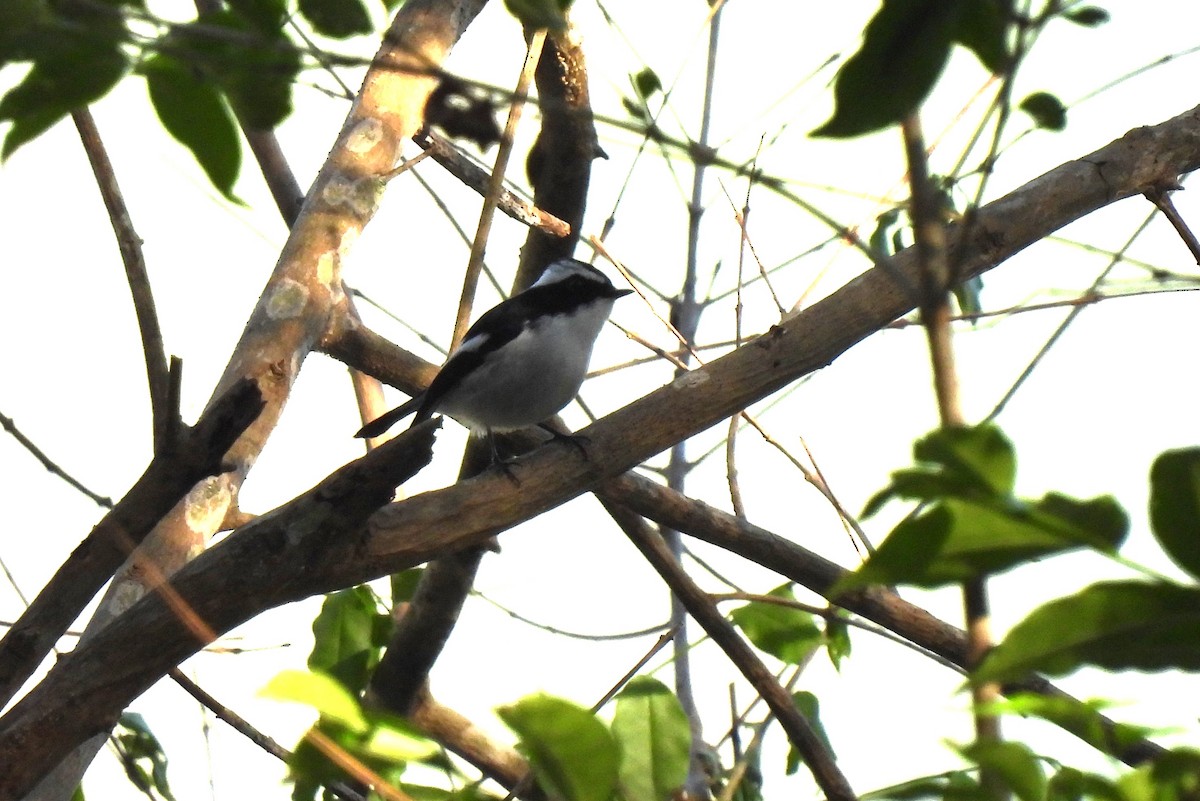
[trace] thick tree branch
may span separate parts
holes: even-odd
[[[718,546],[771,569],[848,610],[878,624],[917,645],[965,669],[970,665],[966,632],[940,620],[919,607],[880,587],[846,593],[831,599],[830,591],[849,571],[783,537],[637,476],[627,475],[608,482],[596,493],[603,499],[611,499],[652,520]],[[1116,737],[1112,721],[1098,716],[1106,743],[1106,752],[1133,766],[1160,756],[1163,750],[1146,739],[1129,744]],[[1024,691],[1064,698],[1070,697],[1039,676],[1004,687],[1005,693]],[[1095,733],[1084,724],[1072,729],[1069,722],[1063,727],[1092,745]]]
[[[228,603],[231,598],[269,594],[273,605],[309,595],[315,578],[318,593],[335,589],[321,580],[322,565],[361,550],[360,532],[367,518],[393,497],[395,488],[424,467],[432,457],[432,445],[440,420],[422,423],[330,475],[316,487],[238,530],[222,545],[198,558],[160,591],[147,594],[127,612],[59,662],[44,681],[9,710],[0,724],[10,738],[0,749],[6,756],[6,766],[0,777],[0,798],[16,798],[24,793],[76,743],[110,727],[128,702],[181,660],[203,647],[211,638],[254,615],[256,604]],[[194,579],[218,551],[236,557],[238,569],[224,568],[220,587],[202,590]],[[125,653],[123,665],[96,675],[92,657],[109,649],[116,642]],[[191,617],[203,623],[204,632],[179,617],[179,606],[186,606]],[[67,703],[51,712],[44,707],[48,692]],[[161,670],[152,676],[140,668],[153,661]],[[39,756],[19,763],[13,756],[33,751]],[[141,622],[156,620],[148,629]]]
[[[204,414],[194,427],[183,429],[177,441],[168,442],[159,450],[139,480],[71,554],[40,593],[0,641],[0,708],[7,704],[95,594],[150,531],[204,478],[219,474],[224,469],[222,461],[230,445],[251,424],[264,407],[261,395],[255,382],[246,379],[236,385]]]
[[[522,251],[516,286],[522,289],[534,281],[548,264],[559,258],[572,256],[579,240],[590,181],[592,162],[603,153],[599,146],[591,106],[585,55],[576,29],[572,26],[565,31],[549,33],[534,76],[542,115],[539,134],[527,157],[526,173],[534,193],[534,206],[563,221],[569,228],[563,235],[541,228],[530,228]]]
[[[522,481],[520,489],[498,471],[378,510],[359,533],[329,537],[326,527],[278,529],[281,514],[267,515],[187,566],[172,583],[217,633],[280,603],[381,576],[474,544],[595,486],[616,492],[636,478],[627,476],[611,485],[600,483],[625,472],[678,441],[718,422],[829,362],[857,342],[911,310],[910,295],[893,276],[916,283],[915,262],[909,251],[892,258],[887,269],[872,269],[813,306],[736,351],[686,375],[589,427],[589,460],[583,462],[573,448],[551,445],[531,453],[515,468]],[[21,773],[0,777],[0,798],[33,780],[83,738],[101,729],[133,698],[200,645],[156,594],[145,598],[56,667],[42,683],[0,721],[0,751]],[[1139,128],[1083,159],[1063,165],[980,210],[974,228],[953,255],[964,279],[982,272],[1089,211],[1142,191],[1171,175],[1192,171],[1200,164],[1200,108],[1152,128]]]
[[[306,356],[328,327],[333,309],[343,295],[342,261],[371,217],[404,143],[422,127],[425,102],[437,83],[436,72],[459,37],[481,9],[486,0],[410,0],[399,8],[325,163],[315,179],[258,302],[210,400],[210,404],[245,376],[257,381],[267,403],[262,413],[226,454],[233,468],[167,515],[113,580],[81,642],[85,642],[127,609],[129,598],[138,598],[201,550],[235,504],[240,487],[273,431]],[[54,781],[58,788],[51,797],[68,798],[102,740],[96,738]]]
[[[680,564],[677,555],[660,535],[651,529],[641,517],[616,503],[606,502],[606,507],[642,554],[669,586],[673,594],[757,691],[779,721],[789,740],[802,756],[826,798],[832,801],[853,801],[856,796],[845,776],[837,766],[833,756],[810,723],[799,711],[788,692],[718,610],[706,593],[691,580]]]
[[[472,265],[481,257],[489,203],[496,199],[516,119],[529,79],[536,74],[538,92],[545,109],[535,151],[542,152],[543,165],[530,176],[536,198],[554,213],[577,222],[583,219],[590,168],[595,152],[595,132],[591,120],[582,50],[572,29],[568,33],[546,36],[544,32],[533,32],[526,62],[513,103],[472,250]],[[368,697],[400,715],[409,713],[459,617],[486,548],[477,545],[432,561],[423,573],[416,592],[372,678]],[[520,291],[536,280],[551,259],[572,254],[578,235],[565,240],[530,228],[513,289]],[[472,443],[459,476],[468,477],[483,469],[482,448]],[[465,329],[464,308],[474,291],[470,264],[456,326],[456,341]]]

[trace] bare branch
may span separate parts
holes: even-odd
[[[29,607],[0,641],[0,707],[9,701],[104,583],[164,516],[184,498],[201,479],[221,473],[223,457],[234,440],[254,421],[264,406],[260,391],[252,380],[240,382],[206,412],[193,428],[185,428],[179,440],[159,450],[139,480],[76,548]]]
[[[98,495],[68,473],[49,457],[18,429],[13,419],[0,413],[0,426],[36,459],[37,459],[48,472],[59,477],[69,485],[83,494],[100,506],[109,509],[113,509],[113,502],[110,497]]]
[[[856,796],[832,755],[808,720],[799,712],[790,695],[719,611],[706,593],[690,579],[665,541],[638,516],[614,504],[605,506],[622,527],[633,543],[665,581],[690,614],[717,644],[762,697],[779,721],[790,741],[803,756],[819,787],[830,801],[853,801]],[[693,743],[693,752],[702,747],[700,743]]]
[[[887,269],[875,268],[743,347],[655,391],[583,431],[592,442],[586,463],[570,447],[544,446],[520,460],[521,488],[496,471],[380,509],[362,526],[358,510],[335,516],[336,500],[309,493],[295,503],[309,505],[301,526],[288,526],[295,519],[280,512],[262,516],[183,569],[172,582],[214,631],[222,632],[266,609],[299,598],[381,576],[487,540],[490,536],[596,486],[644,516],[683,531],[692,529],[682,515],[666,516],[665,490],[635,476],[618,476],[684,438],[706,428],[832,361],[855,343],[911,310],[911,295],[892,276],[916,282],[915,256],[907,251],[892,257]],[[200,645],[157,595],[151,593],[84,644],[0,720],[0,751],[15,769],[0,777],[0,798],[26,787],[77,743],[114,720],[128,702]],[[955,247],[962,280],[978,274],[1089,211],[1144,191],[1167,174],[1189,172],[1200,166],[1200,108],[1151,128],[1140,128],[1083,159],[1065,164],[979,210],[971,235]],[[738,521],[730,519],[722,546],[786,572],[787,577],[805,584],[802,573],[828,588],[837,577],[836,566],[818,559],[797,563],[790,543],[748,539]],[[910,606],[905,635],[933,651],[962,657],[961,632]],[[901,608],[876,591],[841,600],[849,609],[882,624],[900,617]],[[1156,753],[1154,747],[1143,742],[1119,753],[1134,763]],[[633,489],[647,494],[653,487],[658,494],[636,501]],[[389,451],[392,442],[355,464]]]
[[[453,144],[432,131],[419,132],[413,139],[417,144],[432,154],[432,158],[448,172],[482,196],[486,194],[490,174],[460,151]],[[497,199],[497,208],[508,217],[523,224],[543,231],[550,236],[565,237],[571,233],[571,225],[501,186]]]
[[[140,331],[148,379],[152,413],[153,439],[156,451],[166,443],[167,416],[171,413],[167,401],[168,381],[167,364],[161,331],[141,245],[118,185],[114,171],[90,111],[80,108],[71,113],[90,164],[116,236]]]
[[[322,566],[361,550],[361,531],[366,518],[392,499],[396,487],[431,461],[434,436],[441,421],[426,421],[330,475],[314,488],[267,515],[261,516],[182,570],[162,592],[152,592],[53,667],[48,677],[9,710],[0,723],[15,751],[0,750],[11,757],[29,747],[43,754],[18,766],[16,759],[6,759],[6,769],[0,777],[0,798],[19,798],[80,741],[111,726],[128,702],[152,683],[214,636],[255,615],[257,603],[244,604],[251,596],[271,595],[272,605],[337,588],[340,576],[331,584],[321,580]],[[202,569],[219,552],[235,557],[238,570],[222,569],[219,588],[212,592],[198,589],[189,577],[205,573]],[[139,668],[95,671],[86,667],[90,655],[103,654],[115,643],[123,651],[122,664]],[[66,707],[44,715],[47,693],[71,697]],[[179,617],[178,607],[182,602],[208,632],[204,635]],[[157,620],[151,629],[143,628],[139,620]],[[142,667],[156,663],[153,677]],[[262,569],[270,569],[271,577],[265,579]]]

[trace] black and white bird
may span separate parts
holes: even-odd
[[[532,286],[491,308],[474,323],[425,391],[367,424],[355,436],[375,438],[415,410],[414,426],[438,413],[448,415],[483,437],[543,423],[567,405],[577,394],[585,378],[594,344],[617,299],[632,292],[616,288],[600,270],[576,259],[564,258],[551,263]]]

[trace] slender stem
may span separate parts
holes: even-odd
[[[703,740],[702,724],[692,685],[687,627],[687,610],[683,601],[676,593],[672,593],[670,622],[676,633],[673,647],[676,691],[690,723],[693,737],[692,756],[687,785],[688,793],[702,798],[707,784],[702,762]],[[703,217],[703,189],[706,161],[695,160],[688,211],[687,249],[684,280],[680,295],[672,303],[672,321],[684,344],[690,348],[696,337],[696,332],[703,306],[697,299],[698,253],[701,221]],[[704,93],[699,132],[695,147],[697,153],[708,152],[721,14],[721,7],[715,7],[710,18]],[[686,440],[678,443],[671,449],[667,475],[668,486],[682,491],[690,466],[686,456]],[[682,542],[677,531],[663,530],[662,535],[676,562],[681,558]],[[687,372],[688,353],[676,374]]]
[[[947,252],[946,236],[936,195],[930,181],[924,141],[918,116],[914,114],[906,118],[901,125],[909,173],[911,196],[910,216],[913,222],[922,281],[920,304],[920,317],[926,333],[941,424],[943,428],[963,427],[966,423],[961,404],[952,340],[950,294],[954,280]],[[967,669],[973,668],[991,646],[989,607],[985,577],[979,577],[963,582],[963,599],[967,633]],[[987,711],[1000,696],[1000,687],[995,683],[971,683],[976,737],[978,741],[1000,741],[999,717]],[[990,770],[980,769],[980,781],[994,799],[1004,799],[1008,794],[1005,783]]]
[[[529,88],[545,41],[546,31],[542,28],[532,34],[508,118],[500,143],[481,212],[464,279],[452,340],[452,350],[461,342],[468,328],[476,289],[482,268],[487,242],[502,186],[505,172],[513,150],[515,131],[527,98]]]
[[[159,322],[140,239],[135,231],[112,166],[90,111],[85,107],[71,112],[116,236],[133,302],[141,336],[150,394],[154,443],[156,452],[163,447],[170,413],[167,402],[168,386],[167,361]]]

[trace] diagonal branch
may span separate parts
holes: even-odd
[[[91,657],[117,641],[123,641],[129,666],[157,662],[165,671],[206,644],[208,639],[253,615],[253,609],[241,603],[228,604],[231,597],[267,594],[281,602],[310,594],[315,579],[318,592],[335,589],[321,579],[321,565],[359,550],[358,535],[369,516],[392,499],[396,487],[431,461],[434,436],[441,421],[427,421],[334,472],[317,486],[269,514],[257,518],[178,573],[166,592],[151,592],[52,669],[49,677],[10,709],[5,719],[16,724],[8,730],[15,752],[1,746],[7,761],[0,779],[0,798],[19,798],[80,739],[111,726],[130,699],[123,694],[136,684],[135,695],[157,680],[139,669],[107,671],[105,676],[94,675],[88,667]],[[196,569],[220,551],[238,558],[239,570],[224,569],[219,588],[203,592],[187,576],[205,575]],[[43,693],[66,678],[69,707],[48,715],[41,713]],[[179,617],[175,606],[184,602],[196,619],[203,621],[208,631],[202,634]],[[8,758],[28,748],[43,754],[22,764]],[[264,580],[261,568],[269,568],[273,578]],[[138,621],[156,620],[148,630]],[[69,731],[75,736],[64,742],[63,734]],[[80,682],[82,672],[92,676]]]
[[[482,8],[486,0],[409,0],[397,11],[324,165],[312,184],[269,279],[212,394],[209,406],[244,377],[257,381],[266,403],[262,413],[225,455],[232,468],[171,511],[151,533],[111,583],[80,643],[85,643],[126,610],[130,598],[140,597],[199,553],[235,505],[240,488],[276,426],[304,360],[329,325],[333,309],[344,295],[342,265],[358,236],[373,216],[386,182],[404,143],[422,127],[424,106],[438,79],[434,75],[460,36]],[[73,756],[71,763],[47,782],[46,797],[67,799],[79,782],[82,771],[104,740],[98,736]]]
[[[132,298],[140,332],[146,366],[151,404],[154,447],[156,451],[165,445],[169,418],[175,411],[168,403],[168,368],[161,330],[139,237],[134,229],[112,166],[90,111],[85,107],[71,113],[115,233]]]
[[[594,487],[621,492],[635,477],[604,484],[680,440],[709,427],[830,362],[859,341],[912,309],[908,286],[917,280],[915,258],[907,250],[890,259],[887,267],[870,270],[826,298],[743,347],[659,389],[580,432],[592,441],[586,463],[570,447],[542,447],[520,460],[521,488],[496,471],[380,509],[361,527],[350,531],[333,518],[335,537],[319,525],[285,526],[281,514],[268,515],[223,543],[186,566],[172,582],[214,631],[222,632],[268,608],[306,596],[378,577],[487,540],[493,535]],[[40,685],[0,720],[0,751],[19,772],[0,776],[0,797],[11,795],[116,716],[128,702],[200,645],[155,593],[144,598],[57,665]],[[979,210],[971,236],[957,243],[953,255],[964,279],[977,275],[1089,211],[1142,192],[1168,175],[1194,171],[1200,164],[1200,108],[1153,127],[1137,129],[1083,159],[1067,163]]]
[[[160,448],[139,480],[76,548],[29,607],[0,640],[0,708],[11,699],[90,600],[155,525],[203,479],[223,472],[222,460],[231,443],[256,419],[264,404],[256,383],[247,380],[237,384],[207,411],[193,428],[184,428],[178,440]]]
[[[677,556],[665,539],[650,528],[643,519],[626,508],[606,502],[606,507],[641,553],[669,586],[673,594],[754,687],[779,721],[790,741],[802,756],[826,798],[832,801],[854,801],[856,796],[845,776],[838,767],[831,752],[824,744],[808,720],[802,715],[789,694],[747,643],[740,637],[704,591],[692,581],[680,564]]]

